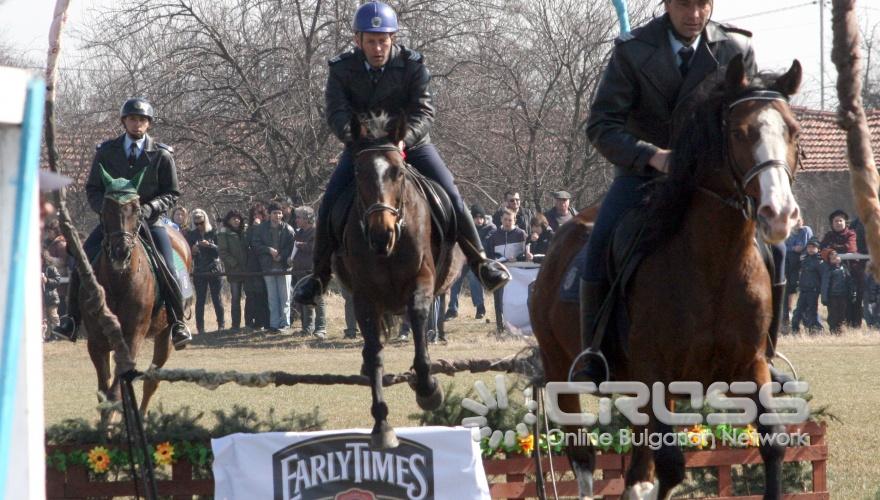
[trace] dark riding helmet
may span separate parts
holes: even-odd
[[[120,120],[130,115],[138,115],[147,117],[150,121],[154,121],[154,108],[145,98],[129,98],[122,106],[120,110]]]
[[[394,10],[387,4],[375,0],[362,4],[356,11],[352,24],[352,31],[357,32],[384,33],[396,33],[398,30],[398,25],[397,16]]]

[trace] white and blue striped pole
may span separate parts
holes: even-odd
[[[3,244],[11,244],[6,285],[6,301],[0,334],[0,394],[0,498],[6,494],[9,483],[10,463],[12,457],[13,425],[19,380],[25,326],[25,289],[29,288],[28,280],[39,279],[26,273],[32,269],[26,264],[33,256],[28,253],[34,251],[31,245],[36,227],[34,219],[34,208],[37,204],[39,158],[45,96],[45,85],[42,79],[32,79],[27,86],[24,112],[21,127],[17,174],[12,179],[15,198],[12,224],[11,239],[4,238]]]
[[[630,25],[627,6],[626,0],[611,0],[614,6],[617,14],[620,26],[620,33],[623,34],[630,32]]]

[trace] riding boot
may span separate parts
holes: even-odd
[[[319,297],[325,293],[332,275],[332,257],[337,248],[336,240],[331,233],[330,222],[330,210],[322,207],[318,212],[318,216],[316,221],[312,273],[299,280],[294,286],[293,299],[296,303],[311,306],[317,306]]]
[[[80,281],[78,272],[74,270],[70,274],[67,301],[67,314],[59,319],[59,324],[54,327],[52,331],[54,335],[68,339],[72,342],[76,342],[78,335],[78,328],[81,318],[79,303],[79,287]]]
[[[596,333],[596,326],[599,319],[599,314],[602,304],[606,298],[608,288],[604,281],[591,281],[581,280],[579,289],[581,349],[582,352],[592,348],[593,343]],[[605,367],[598,356],[594,354],[584,356],[584,370],[579,373],[588,380],[598,384],[606,380],[606,374]]]
[[[165,300],[166,311],[172,324],[171,329],[171,339],[175,350],[180,350],[185,348],[192,340],[192,335],[187,326],[183,320],[185,316],[184,309],[185,308],[183,295],[176,278],[166,264],[162,258],[157,259],[162,285],[165,291],[163,295]]]
[[[786,282],[773,284],[771,293],[772,313],[772,317],[769,329],[769,337],[766,348],[765,356],[768,361],[772,361],[776,352],[776,344],[782,320],[785,296]],[[777,382],[781,385],[793,380],[790,376],[778,370],[771,364],[769,367],[772,382]]]
[[[479,234],[469,210],[456,210],[458,228],[458,243],[466,257],[469,265],[485,289],[491,292],[506,285],[511,279],[510,273],[504,265],[494,260],[488,258],[483,248]]]

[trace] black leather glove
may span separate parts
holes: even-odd
[[[140,206],[140,214],[143,220],[150,220],[154,214],[154,210],[152,206],[148,203]]]

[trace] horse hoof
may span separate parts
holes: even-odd
[[[371,434],[371,449],[379,450],[397,448],[399,443],[393,428],[389,427],[382,430],[374,430]]]
[[[417,393],[416,396],[417,403],[420,408],[427,411],[431,411],[435,410],[441,406],[444,400],[444,394],[442,385],[438,383],[435,377],[431,377],[435,387],[434,391],[430,394],[426,396],[422,396]]]

